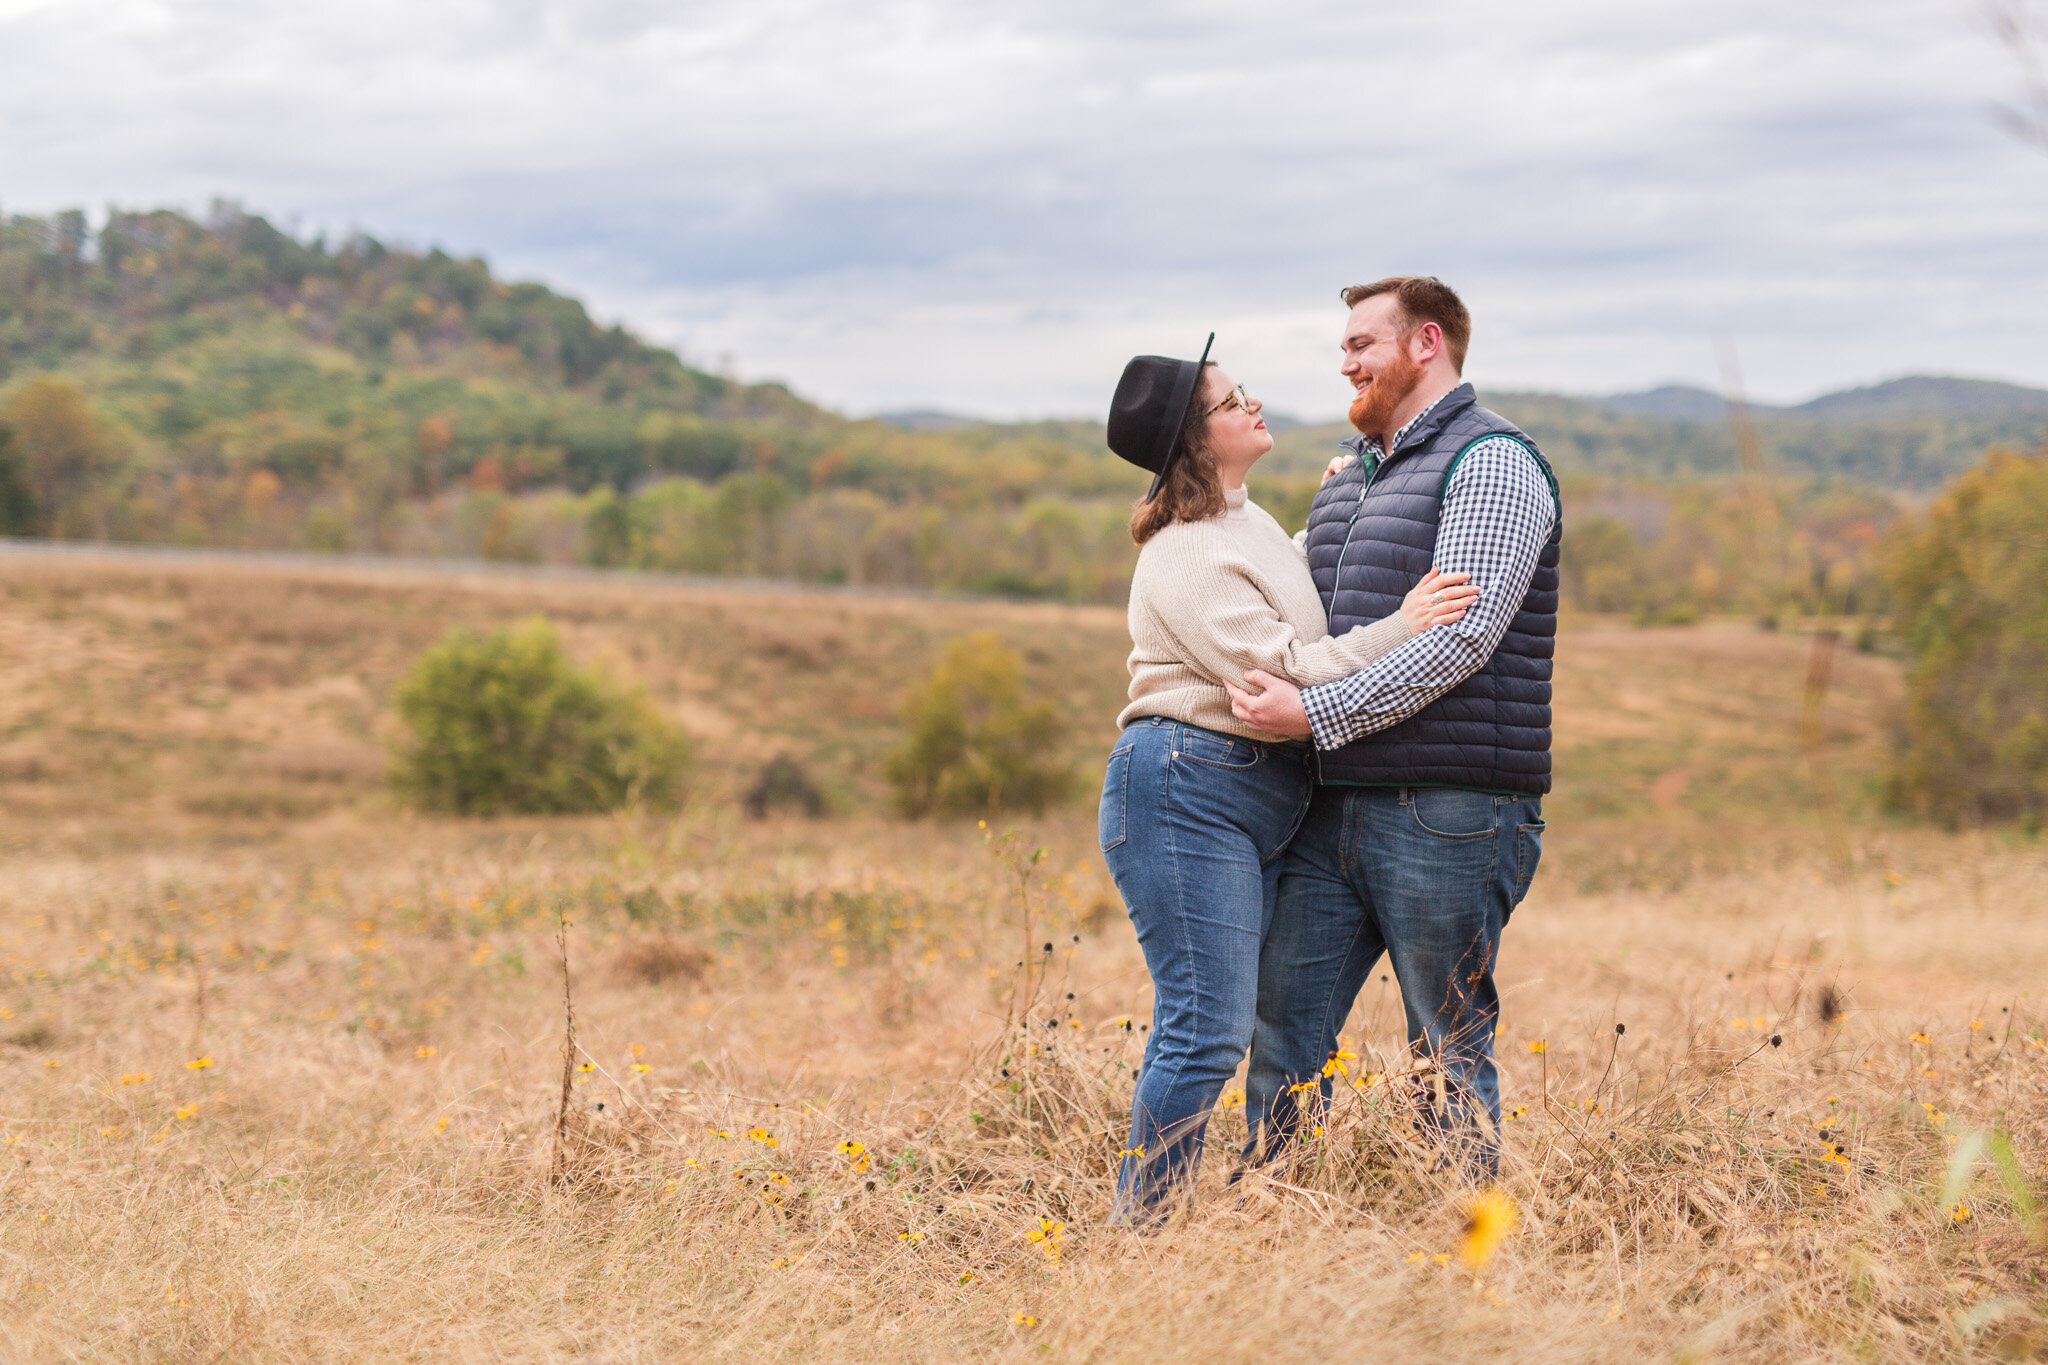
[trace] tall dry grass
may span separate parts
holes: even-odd
[[[1502,965],[1507,1194],[1519,1221],[1483,1265],[1460,1260],[1468,1191],[1446,1181],[1411,1127],[1398,996],[1375,979],[1349,1022],[1337,1100],[1295,1163],[1225,1187],[1244,1112],[1227,1094],[1189,1216],[1150,1239],[1104,1226],[1150,991],[1082,810],[1031,824],[1011,844],[969,825],[741,820],[717,767],[676,819],[414,821],[379,797],[365,739],[406,640],[535,606],[503,590],[88,576],[6,584],[0,838],[0,1359],[1161,1359],[2021,1359],[2048,1354],[2040,1173],[2048,1160],[2048,1062],[2039,986],[2048,976],[2048,856],[2038,841],[1893,828],[1862,805],[1894,676],[1882,660],[1849,657],[1828,733],[1856,822],[1845,866],[1800,807],[1799,643],[1735,631],[1588,631],[1567,637],[1559,709],[1561,781],[1544,868],[1507,934]],[[765,667],[760,627],[726,602],[535,591],[585,645],[631,653],[686,722],[722,644]],[[795,671],[792,692],[713,719],[768,752],[836,716],[887,716],[875,652],[915,652],[898,603],[861,613],[829,598],[772,629],[847,642]],[[1057,669],[1072,649],[1114,675],[1115,622],[973,608]],[[863,733],[824,765],[857,811],[859,761],[889,736]],[[567,1126],[559,1127],[565,1041],[559,924],[564,920],[575,1021]]]
[[[1907,851],[1949,869],[1830,886],[1819,851],[1662,893],[1538,893],[1509,930],[1502,1053],[1508,1103],[1504,1183],[1521,1220],[1483,1268],[1459,1262],[1463,1198],[1412,1130],[1396,997],[1375,982],[1352,1021],[1336,1102],[1295,1164],[1223,1187],[1243,1110],[1226,1097],[1192,1214],[1149,1240],[1104,1225],[1148,995],[1129,932],[1111,916],[1078,819],[1033,829],[1052,849],[1030,898],[1040,950],[1018,1019],[1018,881],[975,830],[741,824],[699,812],[674,823],[346,830],[180,862],[150,854],[18,861],[6,883],[17,917],[8,966],[1,1354],[9,1358],[866,1359],[1252,1357],[1317,1348],[1401,1358],[1965,1359],[2041,1349],[2043,1238],[2034,1175],[2048,1141],[2048,1058],[2035,988],[2047,955],[2040,851],[1916,836]],[[550,1180],[564,1032],[554,925],[567,914],[578,1037],[562,1180]],[[1966,973],[1957,929],[1998,945]]]

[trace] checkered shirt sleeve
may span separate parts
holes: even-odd
[[[1433,563],[1443,572],[1466,572],[1481,593],[1462,620],[1415,636],[1356,675],[1301,691],[1316,747],[1328,751],[1407,719],[1464,681],[1490,658],[1517,611],[1555,523],[1557,505],[1549,480],[1527,448],[1512,438],[1498,435],[1475,444],[1458,463],[1444,494]]]

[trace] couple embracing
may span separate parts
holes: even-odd
[[[1112,450],[1157,476],[1130,523],[1141,550],[1130,593],[1131,685],[1100,801],[1100,845],[1134,924],[1155,988],[1155,1005],[1114,1205],[1118,1222],[1152,1226],[1192,1189],[1208,1115],[1249,1050],[1247,1165],[1284,1156],[1331,1081],[1324,1071],[1356,994],[1383,955],[1400,985],[1410,1047],[1433,1071],[1416,1118],[1450,1161],[1481,1181],[1498,1169],[1500,1104],[1492,1044],[1500,1009],[1493,976],[1502,930],[1535,873],[1550,775],[1550,692],[1562,517],[1555,478],[1533,440],[1478,403],[1461,373],[1472,324],[1455,292],[1432,277],[1395,277],[1347,289],[1341,372],[1354,387],[1348,453],[1332,462],[1301,535],[1292,538],[1246,495],[1245,474],[1273,445],[1256,400],[1209,359],[1133,358],[1118,385],[1107,429]]]

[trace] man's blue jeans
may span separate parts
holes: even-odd
[[[1164,1214],[1164,1204],[1193,1181],[1210,1112],[1247,1051],[1253,1034],[1260,950],[1273,909],[1282,852],[1308,806],[1311,788],[1305,744],[1257,742],[1162,718],[1145,718],[1127,726],[1108,760],[1099,818],[1101,847],[1133,922],[1154,983],[1155,1007],[1133,1101],[1132,1127],[1119,1175],[1113,1219],[1130,1224],[1148,1224]]]
[[[1399,983],[1411,1050],[1435,1063],[1424,1079],[1423,1123],[1474,1176],[1489,1177],[1497,1170],[1500,1103],[1492,1043],[1500,1009],[1493,974],[1502,929],[1535,875],[1543,828],[1539,799],[1446,788],[1320,787],[1283,863],[1278,900],[1261,956],[1257,1025],[1246,1092],[1252,1135],[1245,1161],[1269,1160],[1286,1149],[1300,1127],[1307,1082],[1327,1101],[1332,1081],[1322,1073],[1357,994],[1384,953]]]

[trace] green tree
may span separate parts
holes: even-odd
[[[33,533],[37,526],[37,510],[21,473],[15,450],[12,429],[0,424],[0,534],[21,535]]]
[[[1020,660],[994,633],[978,633],[954,640],[927,678],[908,689],[902,708],[907,739],[885,762],[885,774],[901,811],[914,818],[929,814],[991,814],[1009,809],[1037,813],[1066,795],[1074,781],[1071,767],[1059,759],[1062,731],[1055,705],[1049,700],[1030,701]]]
[[[72,380],[50,376],[36,376],[11,395],[0,417],[12,430],[10,468],[23,491],[37,530],[47,532],[77,529],[84,502],[111,462],[111,443],[94,417],[83,390]]]
[[[1903,735],[1889,787],[1894,803],[1944,823],[2017,819],[2037,828],[2048,811],[2048,453],[2031,457],[1995,450],[1980,466],[1958,478],[1918,523],[1895,531],[1887,565],[1899,607],[1899,625],[1912,653]]]
[[[511,629],[483,635],[459,628],[422,654],[400,682],[393,701],[409,732],[399,748],[392,776],[394,785],[424,809],[467,815],[592,812],[615,809],[635,801],[664,806],[673,802],[688,755],[687,739],[639,693],[619,689],[598,673],[571,664],[551,623],[537,617]]]
[[[633,553],[633,527],[630,504],[609,486],[601,485],[588,496],[583,526],[584,556],[588,563],[601,567],[618,567],[627,564]]]

